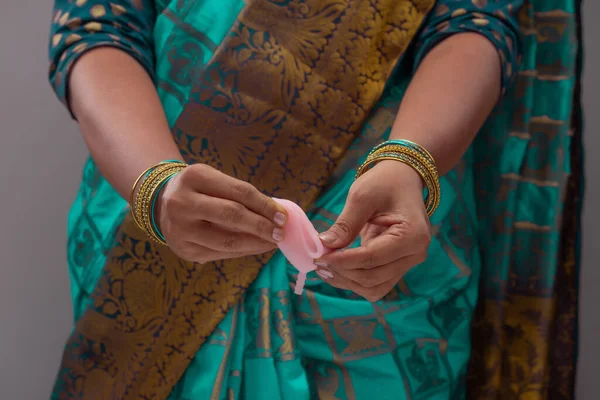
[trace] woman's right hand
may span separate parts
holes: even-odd
[[[272,199],[264,195],[252,185],[229,176],[209,166],[201,164],[195,164],[189,166],[170,180],[162,191],[158,200],[156,217],[161,231],[171,249],[180,257],[186,260],[200,263],[265,253],[277,247],[276,243],[283,238],[283,227],[287,218],[285,210]]]

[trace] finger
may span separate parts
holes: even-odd
[[[378,225],[373,224],[373,220],[371,218],[360,233],[361,243],[365,243],[383,234],[390,225],[390,224],[384,226]]]
[[[387,264],[420,250],[415,244],[416,238],[411,237],[405,233],[404,229],[395,226],[391,226],[382,234],[365,243],[358,247],[330,253],[315,261],[316,266],[323,266],[335,269],[370,269]]]
[[[265,241],[275,243],[282,240],[284,236],[284,230],[265,217],[251,211],[241,204],[233,201],[207,196],[201,196],[198,200],[198,208],[200,212],[202,220],[218,224],[228,230],[241,232],[255,236]]]
[[[211,249],[188,241],[186,244],[191,247],[183,252],[186,260],[203,264],[209,262],[238,258],[266,253],[274,249],[255,249],[254,251],[242,253],[238,252],[223,252]]]
[[[184,259],[198,263],[202,264],[213,261],[230,259],[243,257],[244,253],[228,252],[222,252],[205,247],[196,243],[188,242],[184,243],[189,247],[184,251],[180,253]]]
[[[381,284],[391,280],[399,281],[410,269],[423,262],[425,257],[421,255],[412,255],[400,259],[388,264],[377,267],[369,270],[365,269],[346,269],[342,268],[338,270],[334,269],[328,269],[331,276],[340,276],[355,283],[364,288],[370,288],[379,286]]]
[[[317,271],[317,272],[322,279],[332,286],[337,288],[349,290],[361,296],[371,302],[375,302],[381,299],[390,292],[399,280],[393,279],[372,287],[367,288],[360,285],[353,281],[339,275],[333,277],[327,278]]]
[[[240,203],[253,212],[261,215],[279,226],[283,226],[286,222],[287,216],[285,209],[271,198],[263,194],[251,184],[232,177],[206,165],[199,166],[195,170],[193,174],[189,174],[191,179],[189,184],[201,193],[211,196],[229,200]]]
[[[333,249],[337,249],[345,247],[351,244],[357,237],[360,232],[371,217],[373,213],[369,201],[363,201],[362,196],[354,194],[349,194],[347,201],[342,212],[330,229],[324,232],[319,235],[324,244],[328,247]]]
[[[219,252],[228,253],[245,253],[264,250],[263,252],[273,249],[275,247],[274,243],[262,239],[256,236],[245,233],[229,231],[208,221],[202,221],[194,224],[192,230],[185,232],[187,241]]]

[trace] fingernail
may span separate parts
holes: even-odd
[[[333,278],[333,273],[330,271],[326,269],[318,269],[316,272],[318,276],[322,278],[324,280],[328,280],[332,278]]]
[[[314,265],[315,265],[322,268],[326,268],[328,266],[327,263],[324,262],[319,260],[314,260]]]
[[[273,239],[277,242],[281,241],[284,237],[284,233],[283,229],[277,228],[276,227],[273,231],[272,235]]]
[[[280,212],[278,212],[275,214],[274,221],[277,225],[281,226],[285,225],[286,221],[286,215]]]
[[[334,242],[337,238],[337,236],[332,232],[328,231],[319,235],[320,239],[324,242],[330,244]]]

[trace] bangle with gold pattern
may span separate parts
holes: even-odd
[[[420,175],[424,182],[427,189],[427,195],[425,201],[427,212],[430,217],[433,214],[439,205],[441,197],[441,189],[439,181],[439,175],[435,161],[431,154],[421,146],[413,142],[406,140],[389,140],[378,145],[371,151],[364,162],[358,169],[355,179],[358,178],[379,162],[385,160],[393,160],[401,162],[411,167]]]
[[[137,180],[132,190],[130,201],[131,211],[133,219],[137,226],[153,240],[158,243],[165,245],[167,244],[154,219],[156,200],[161,190],[172,177],[188,166],[183,162],[175,160],[168,160],[153,166],[144,171]]]

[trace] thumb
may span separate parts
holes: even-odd
[[[371,216],[370,208],[366,204],[362,204],[354,202],[347,202],[342,212],[330,229],[320,234],[319,236],[324,245],[330,248],[335,249],[343,248],[351,244],[357,237],[365,225],[369,220]]]

